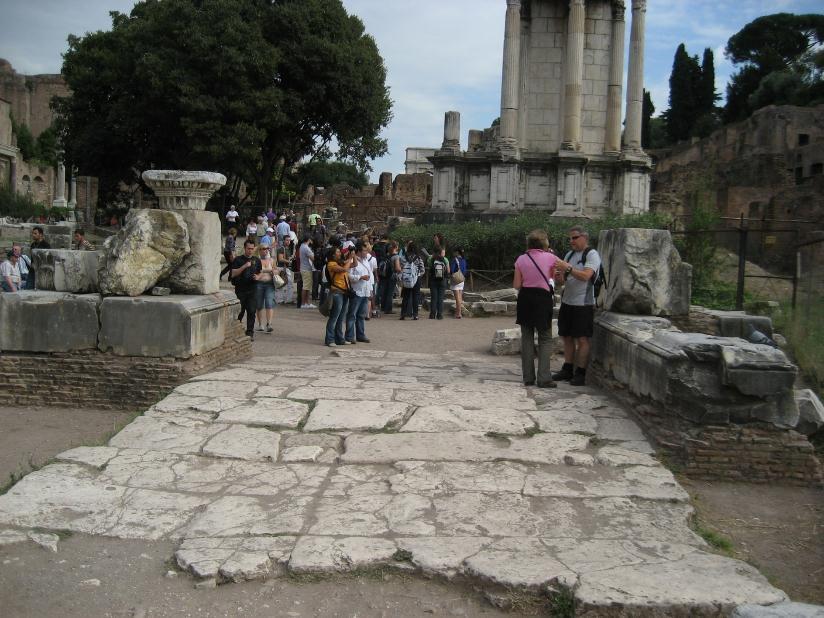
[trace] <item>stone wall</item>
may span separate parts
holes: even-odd
[[[175,387],[193,376],[210,371],[224,364],[251,357],[251,343],[238,320],[232,320],[224,345],[189,359],[117,356],[92,350],[67,353],[4,353],[0,358],[0,371],[4,376],[0,389],[0,396],[6,405],[33,406],[82,407],[142,411],[161,399]]]
[[[51,125],[55,114],[50,108],[50,102],[53,96],[66,96],[69,91],[61,75],[57,74],[41,75],[23,75],[16,72],[8,61],[0,59],[0,98],[8,101],[11,105],[11,111],[17,121],[26,124],[30,129],[35,138]]]

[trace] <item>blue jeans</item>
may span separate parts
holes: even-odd
[[[275,307],[275,290],[273,284],[270,282],[257,282],[255,286],[255,294],[256,304],[258,309],[271,309]]]
[[[442,318],[443,312],[443,306],[445,290],[445,285],[441,284],[436,284],[430,287],[430,318]]]
[[[332,304],[326,326],[325,340],[325,344],[334,343],[341,345],[344,343],[344,328],[346,320],[348,307],[348,300],[345,294],[334,293],[332,296]]]
[[[351,341],[357,340],[360,341],[366,339],[365,328],[365,317],[368,310],[369,297],[356,297],[349,300],[349,305],[347,315],[346,331],[345,336],[346,340]]]

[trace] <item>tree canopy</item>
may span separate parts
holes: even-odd
[[[663,115],[666,121],[668,135],[673,142],[684,140],[696,135],[703,137],[708,128],[717,123],[716,118],[715,104],[718,98],[715,88],[715,75],[713,51],[708,48],[704,50],[703,59],[699,66],[698,56],[690,56],[682,42],[676,50],[670,80],[669,108]]]
[[[309,185],[328,188],[338,184],[345,184],[358,189],[368,184],[369,180],[366,173],[353,164],[334,160],[317,160],[300,165],[290,179],[294,183],[297,193],[302,193]]]
[[[785,13],[778,13],[757,18],[730,38],[725,49],[725,55],[739,68],[732,76],[727,87],[727,104],[724,111],[725,120],[732,121],[744,118],[757,109],[766,105],[787,103],[799,105],[809,105],[824,100],[824,85],[821,80],[824,69],[824,15],[816,14],[797,15]]]
[[[275,177],[303,159],[324,158],[336,147],[339,158],[369,170],[369,160],[386,153],[386,142],[379,134],[392,117],[384,64],[374,41],[358,18],[347,14],[340,0],[146,0],[137,3],[129,15],[112,12],[112,29],[69,38],[69,49],[64,58],[63,73],[72,95],[55,103],[68,159],[83,173],[99,175],[104,191],[112,192],[119,181],[136,182],[141,171],[151,168],[204,169],[224,172],[236,188],[242,180],[255,193],[257,205],[268,205],[272,189],[283,181]]]

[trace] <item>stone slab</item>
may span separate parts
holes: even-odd
[[[189,210],[179,210],[174,213],[181,217],[188,229],[190,251],[168,277],[159,283],[171,288],[172,292],[178,294],[213,294],[219,292],[219,275],[221,268],[221,225],[219,216],[216,212]]]
[[[35,281],[37,290],[46,290],[79,294],[97,293],[99,289],[98,284],[98,261],[103,252],[99,251],[83,251],[52,249],[37,249],[32,252],[32,265],[35,271]]]
[[[373,388],[369,387],[359,388],[341,388],[340,386],[334,387],[329,386],[325,387],[307,387],[300,387],[288,393],[287,398],[295,400],[306,401],[329,400],[342,400],[350,402],[365,401],[377,401],[388,402],[393,400],[393,390],[386,388]]]
[[[447,406],[425,406],[419,407],[401,429],[402,432],[425,432],[430,433],[463,431],[490,432],[505,434],[524,434],[528,430],[535,429],[535,422],[526,413],[506,408],[467,409],[457,405]]]
[[[133,298],[121,297],[108,297],[103,300],[100,310],[99,350],[122,356],[138,356],[187,358],[204,353],[222,345],[226,337],[229,320],[234,319],[238,302],[233,292],[221,291],[207,296],[168,296],[164,297],[142,296]]]
[[[0,293],[0,349],[4,352],[67,352],[94,349],[98,346],[98,333],[100,329],[98,314],[101,304],[101,297],[97,294],[76,295],[63,292],[23,291],[16,293]]]
[[[309,406],[303,403],[286,399],[266,398],[261,398],[240,406],[221,412],[215,422],[220,423],[232,423],[263,427],[271,427],[296,428],[302,423],[309,413]]]
[[[233,459],[277,461],[279,452],[280,434],[265,429],[248,427],[241,425],[232,425],[210,439],[202,448],[203,455]]]
[[[783,602],[765,606],[752,604],[742,605],[735,608],[731,615],[731,618],[824,618],[824,606],[785,601]]]
[[[303,429],[308,432],[334,430],[355,431],[380,430],[400,425],[410,408],[407,404],[394,402],[374,401],[317,400]]]
[[[292,552],[288,567],[291,572],[299,573],[350,571],[394,562],[393,557],[397,550],[396,544],[389,539],[359,537],[343,538],[312,536],[304,536],[299,539]]]

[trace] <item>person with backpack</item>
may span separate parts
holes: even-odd
[[[350,290],[346,322],[345,341],[350,344],[370,342],[365,331],[365,320],[368,313],[368,303],[371,291],[371,266],[369,260],[370,256],[368,250],[369,245],[358,239],[352,252],[354,256],[352,266],[348,274],[348,282]]]
[[[564,364],[561,370],[552,375],[554,380],[569,381],[572,386],[580,386],[586,384],[586,370],[589,358],[590,342],[594,327],[594,312],[596,299],[595,284],[601,277],[601,260],[598,252],[588,246],[588,234],[581,226],[573,226],[568,232],[571,249],[556,265],[557,274],[565,280],[558,320],[558,332],[563,340],[564,350]]]
[[[455,301],[455,313],[454,317],[457,319],[462,319],[462,306],[463,292],[465,284],[465,278],[468,272],[467,262],[462,248],[456,248],[450,266],[451,278],[450,285]]]
[[[445,257],[445,248],[440,245],[436,245],[433,255],[429,259],[430,306],[429,319],[443,319],[443,305],[445,292],[450,273],[450,269],[449,264]]]
[[[401,262],[401,270],[400,275],[402,303],[400,320],[404,320],[407,316],[417,321],[421,282],[421,278],[425,271],[425,266],[422,258],[414,241],[409,241],[405,250],[404,256]]]
[[[261,268],[261,261],[254,255],[256,247],[255,241],[248,237],[244,244],[244,254],[235,258],[232,262],[232,267],[230,271],[230,279],[235,288],[236,295],[241,305],[241,316],[245,313],[247,322],[246,327],[246,334],[254,341],[254,330],[256,314],[256,284]]]
[[[534,342],[536,331],[538,336],[538,353],[537,386],[541,388],[551,388],[557,386],[553,380],[550,366],[551,348],[551,326],[554,303],[554,288],[552,282],[556,272],[557,257],[549,251],[549,238],[544,230],[537,229],[530,232],[527,238],[527,251],[516,259],[513,287],[518,290],[516,310],[516,322],[521,328],[521,351],[522,375],[524,386],[536,385],[535,354]]]
[[[389,241],[386,246],[386,253],[384,257],[378,261],[378,297],[377,301],[381,312],[386,315],[393,313],[393,298],[396,286],[396,280],[401,271],[401,261],[398,254],[399,248],[397,241]]]
[[[331,347],[347,344],[344,330],[347,316],[350,291],[348,273],[353,263],[353,256],[347,249],[345,257],[340,246],[329,248],[327,263],[325,267],[326,277],[329,284],[329,292],[332,296],[332,302],[325,330],[325,345]]]

